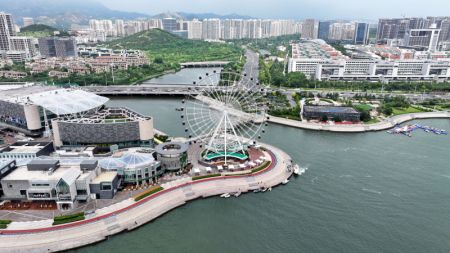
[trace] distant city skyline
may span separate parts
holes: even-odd
[[[214,13],[223,15],[230,14],[248,15],[257,18],[276,18],[299,19],[311,18],[322,19],[342,19],[377,20],[378,18],[412,16],[436,16],[447,15],[450,8],[450,2],[443,0],[417,1],[400,0],[394,1],[388,0],[368,1],[352,0],[331,1],[327,0],[286,0],[272,1],[250,0],[243,1],[233,0],[196,0],[194,4],[190,1],[176,0],[132,0],[128,1],[116,0],[96,0],[113,9],[128,11],[140,12],[148,14],[156,14],[164,12]]]

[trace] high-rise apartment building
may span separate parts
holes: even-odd
[[[117,36],[117,33],[116,26],[113,25],[112,20],[100,20],[92,19],[90,20],[89,21],[89,26],[91,30],[96,31],[101,31],[105,32],[107,36],[112,37]]]
[[[355,24],[353,23],[334,23],[330,25],[329,39],[331,40],[342,41],[353,41],[355,33]]]
[[[324,40],[328,40],[330,31],[330,28],[331,22],[327,21],[321,21],[320,23],[319,21],[318,34],[318,38]]]
[[[26,27],[34,24],[34,22],[33,18],[29,17],[23,17],[23,26]]]
[[[37,55],[37,51],[35,45],[34,39],[32,37],[18,36],[12,36],[14,37],[10,37],[11,50],[14,51],[20,51],[25,53],[26,58],[31,58]]]
[[[116,19],[114,26],[115,24],[115,27],[116,33],[118,37],[122,37],[126,35],[125,32],[125,25],[123,20],[119,19],[117,21]]]
[[[316,20],[312,19],[307,19],[303,21],[302,26],[301,38],[313,39],[317,39],[318,37],[318,23]]]
[[[191,39],[202,39],[203,23],[200,21],[196,19],[193,20],[188,22],[188,38]]]
[[[42,56],[47,57],[77,57],[77,49],[76,42],[74,38],[47,37],[39,38],[39,50]]]
[[[450,41],[450,17],[428,17],[426,18],[406,18],[384,19],[380,19],[378,23],[377,36],[377,43],[385,43],[391,39],[404,39],[409,34],[411,30],[418,29],[428,29],[431,25],[436,24],[436,28],[441,30],[439,40],[438,42]]]
[[[29,17],[24,17],[22,18],[23,24],[23,26],[26,27],[34,24],[34,19]]]
[[[406,45],[410,46],[408,47],[413,47],[421,49],[425,49],[428,51],[433,52],[437,50],[441,30],[437,28],[437,24],[433,24],[429,27],[431,28],[423,29],[411,29],[407,35],[405,41],[406,39]]]
[[[162,28],[166,31],[171,32],[177,30],[178,30],[178,24],[176,19],[174,18],[166,18],[162,19]]]
[[[7,13],[1,12],[0,13],[0,51],[4,51],[11,50],[10,39],[10,37],[15,36],[16,36],[15,27],[15,26],[12,15]]]
[[[354,39],[354,44],[361,44],[365,45],[368,43],[369,35],[369,24],[367,23],[357,23],[355,24]]]
[[[212,40],[219,40],[221,37],[221,20],[219,19],[205,19],[204,21],[203,19],[203,24],[202,29],[203,27],[203,39]]]

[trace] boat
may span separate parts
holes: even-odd
[[[229,193],[225,193],[221,195],[220,196],[220,197],[225,198],[229,198],[231,195]]]
[[[234,192],[234,197],[239,197],[241,194],[241,192],[236,192],[235,194]]]
[[[296,164],[294,167],[294,172],[292,172],[296,175],[301,175],[301,171],[298,165]]]
[[[272,187],[270,187],[269,186],[268,191],[272,191]]]
[[[286,180],[282,181],[283,186],[284,185],[288,183],[290,181],[288,179],[284,179]]]
[[[252,191],[255,193],[257,193],[261,191],[261,189],[256,189]]]
[[[261,187],[261,192],[265,192],[269,189],[264,187],[262,189]]]

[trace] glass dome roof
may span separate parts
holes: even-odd
[[[107,170],[114,170],[112,171],[123,170],[127,165],[119,158],[104,158],[106,159],[101,159],[99,162],[99,166],[104,169]]]
[[[126,166],[126,168],[135,168],[143,166],[146,166],[154,162],[154,160],[153,156],[148,154],[132,153],[127,153],[120,158],[121,162],[123,162]]]

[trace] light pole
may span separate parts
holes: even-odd
[[[115,83],[114,72],[114,63],[112,63],[110,64],[112,75],[112,79],[113,85]]]

